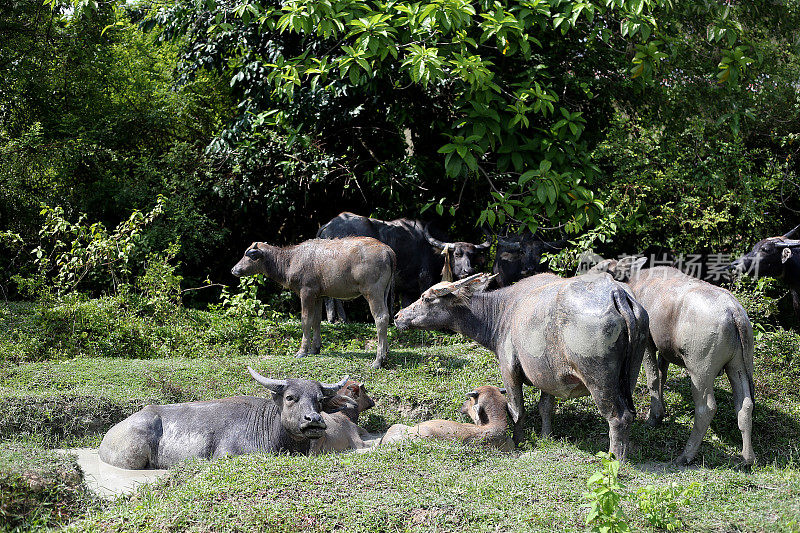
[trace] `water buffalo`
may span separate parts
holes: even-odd
[[[301,302],[301,319],[303,334],[298,356],[319,352],[321,345],[320,325],[324,295],[341,299],[350,299],[363,295],[367,301],[376,324],[378,340],[377,355],[372,367],[381,367],[388,352],[387,333],[390,316],[391,300],[390,296],[396,268],[395,254],[389,246],[369,237],[352,237],[331,240],[325,239],[314,239],[292,246],[281,248],[258,242],[253,243],[245,252],[244,256],[232,269],[232,274],[238,277],[262,273],[299,295]]]
[[[605,260],[594,267],[595,271],[607,271],[617,279],[628,283],[636,298],[649,313],[651,340],[645,353],[644,363],[651,400],[648,423],[652,425],[660,423],[664,416],[663,389],[670,363],[685,367],[689,375],[695,410],[694,426],[683,452],[675,461],[679,464],[689,464],[695,457],[717,408],[714,392],[714,380],[724,369],[731,384],[738,424],[743,440],[742,456],[748,465],[755,460],[751,440],[752,417],[754,405],[753,374],[753,330],[747,314],[735,297],[726,290],[690,276],[672,267],[641,268],[647,258],[629,258]]]
[[[368,395],[365,387],[361,383],[350,380],[339,391],[339,397],[350,398],[351,402],[339,412],[329,414],[323,412],[323,418],[327,426],[324,436],[312,442],[310,453],[316,454],[362,449],[369,446],[362,439],[368,435],[367,431],[357,426],[358,418],[361,413],[374,406],[374,400]]]
[[[547,271],[547,266],[542,263],[542,253],[556,253],[565,248],[568,242],[564,240],[556,241],[543,241],[529,234],[513,237],[498,237],[495,260],[492,272],[497,276],[495,281],[499,287],[505,287],[523,278]]]
[[[461,413],[470,417],[474,423],[468,424],[446,420],[433,420],[424,422],[412,427],[401,424],[391,426],[381,440],[381,445],[412,438],[423,438],[447,440],[470,444],[479,444],[491,446],[504,451],[512,451],[514,442],[506,435],[507,425],[507,410],[508,404],[504,396],[507,390],[488,385],[484,385],[468,393],[467,400],[461,407]]]
[[[771,237],[757,242],[750,252],[735,260],[731,265],[731,269],[740,274],[749,272],[755,276],[763,276],[783,279],[789,287],[792,297],[794,310],[798,321],[800,321],[800,240],[794,239],[800,230],[800,226],[797,226],[783,236]]]
[[[112,427],[104,437],[98,450],[100,459],[111,465],[127,469],[146,469],[167,468],[187,458],[211,459],[225,456],[261,452],[277,453],[284,452],[307,454],[313,440],[323,436],[327,427],[321,413],[336,412],[350,401],[337,397],[337,392],[347,381],[347,377],[337,384],[328,384],[302,379],[288,379],[280,380],[267,378],[248,367],[253,378],[271,391],[271,399],[258,397],[240,396],[215,400],[165,405],[149,405]]]
[[[550,274],[542,274],[524,279],[511,286],[488,292],[483,292],[490,279],[489,275],[477,274],[456,282],[442,282],[425,291],[420,299],[396,314],[395,323],[398,328],[450,329],[473,339],[497,354],[502,378],[507,389],[508,407],[514,422],[514,441],[518,444],[523,437],[524,417],[522,389],[523,382],[537,387],[542,391],[539,409],[542,420],[542,435],[549,435],[552,430],[551,419],[555,397],[567,398],[590,395],[609,425],[610,451],[623,459],[627,451],[630,426],[635,417],[631,391],[637,379],[647,339],[648,321],[646,312],[634,299],[625,285],[616,282],[608,275],[587,275],[566,279]]]
[[[398,267],[395,283],[395,289],[404,307],[416,299],[422,292],[444,276],[453,279],[459,279],[474,273],[476,266],[483,264],[483,254],[492,245],[489,241],[478,245],[464,242],[443,242],[432,237],[423,222],[404,218],[386,221],[366,217],[347,212],[342,212],[319,229],[316,237],[328,239],[355,236],[363,236],[375,238],[391,247],[396,254]],[[329,300],[326,304],[328,320],[333,321],[337,315],[344,320],[344,312],[341,305]]]

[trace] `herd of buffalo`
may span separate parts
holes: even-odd
[[[316,238],[287,248],[254,242],[231,271],[236,277],[262,273],[299,295],[301,303],[302,341],[297,356],[321,351],[320,323],[325,305],[329,321],[344,317],[341,301],[364,296],[376,323],[378,342],[374,368],[384,366],[388,352],[387,332],[396,293],[403,307],[394,317],[395,327],[456,331],[495,352],[505,389],[486,385],[469,392],[461,412],[472,418],[472,424],[433,419],[415,426],[395,425],[381,438],[381,444],[409,438],[437,438],[489,445],[509,451],[524,438],[523,384],[541,389],[539,405],[543,437],[551,434],[555,397],[568,398],[589,395],[609,425],[610,451],[623,460],[628,452],[630,428],[636,416],[632,393],[643,363],[651,400],[647,423],[657,425],[665,415],[663,391],[670,363],[687,368],[695,410],[693,429],[677,464],[689,464],[695,457],[717,409],[713,385],[716,377],[725,371],[732,390],[745,465],[755,461],[751,438],[754,403],[752,326],[744,309],[730,292],[670,267],[642,268],[647,259],[630,257],[599,262],[588,273],[567,279],[543,271],[541,253],[563,249],[566,241],[546,242],[526,236],[498,240],[492,275],[480,272],[492,243],[445,242],[432,237],[424,223],[408,219],[383,221],[344,212],[320,228]],[[269,379],[248,368],[253,378],[270,391],[270,398],[244,396],[199,402],[148,406],[111,428],[98,448],[101,460],[125,469],[166,468],[188,457],[210,458],[256,452],[319,453],[367,448],[367,432],[357,425],[359,413],[375,404],[361,384],[344,378],[336,385],[301,379]],[[800,240],[794,239],[800,226],[782,236],[766,238],[729,266],[734,272],[786,278],[800,317]],[[513,424],[513,442],[507,435],[507,412]]]

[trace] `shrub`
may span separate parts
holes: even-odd
[[[683,522],[677,515],[679,508],[688,506],[691,498],[697,497],[700,493],[699,486],[696,482],[684,487],[674,482],[662,487],[650,485],[637,491],[637,505],[649,524],[656,528],[669,531],[675,531],[683,526]]]
[[[624,486],[619,482],[618,477],[620,463],[613,455],[606,452],[598,452],[596,456],[601,460],[601,468],[587,480],[587,491],[582,496],[588,502],[582,505],[589,510],[586,519],[586,524],[590,527],[589,531],[600,533],[626,532],[631,531],[624,512],[620,506]]]

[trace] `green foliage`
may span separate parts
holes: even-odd
[[[59,295],[75,290],[84,279],[95,280],[102,276],[111,281],[101,284],[118,290],[119,286],[128,282],[132,267],[131,262],[140,243],[144,228],[163,212],[165,199],[159,196],[153,209],[146,214],[135,211],[112,232],[108,231],[101,222],[88,223],[83,213],[74,224],[65,219],[63,208],[44,206],[41,212],[45,217],[45,222],[39,232],[41,244],[32,251],[44,287]],[[170,249],[173,257],[178,250]]]
[[[684,523],[678,515],[680,508],[689,506],[691,499],[700,496],[700,489],[698,483],[692,483],[684,487],[675,482],[662,486],[649,485],[638,490],[636,495],[638,507],[650,525],[661,530],[675,531],[683,527]]]
[[[760,339],[766,332],[777,328],[777,317],[779,310],[779,301],[789,293],[783,290],[778,281],[772,278],[755,278],[748,276],[741,276],[736,278],[730,288],[731,291],[744,308],[753,325],[754,332],[756,339]]]
[[[620,503],[623,497],[622,491],[626,488],[618,480],[620,462],[607,452],[599,452],[595,455],[600,459],[601,464],[600,469],[589,477],[586,483],[588,489],[583,495],[583,499],[588,501],[581,506],[589,509],[585,521],[586,525],[589,526],[589,531],[601,533],[626,532],[631,530],[624,512],[621,508]]]
[[[153,316],[162,322],[167,318],[175,314],[181,305],[181,283],[182,277],[175,273],[178,265],[169,263],[176,257],[181,247],[177,241],[169,245],[166,250],[160,253],[151,253],[145,262],[144,271],[136,280],[136,287],[140,292],[147,306],[151,306]]]

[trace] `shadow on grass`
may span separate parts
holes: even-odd
[[[637,418],[631,429],[629,461],[633,463],[668,463],[680,455],[689,437],[694,421],[694,407],[688,377],[682,376],[667,380],[666,417],[658,427],[647,426],[645,419],[648,405],[641,401],[641,391],[637,389]],[[753,424],[753,444],[758,464],[774,464],[781,468],[798,461],[800,453],[797,437],[800,433],[800,423],[786,412],[775,407],[775,401],[765,400],[759,401],[757,396]],[[589,396],[575,399],[558,401],[553,416],[553,439],[566,441],[591,454],[609,450],[608,425]],[[718,409],[694,462],[708,467],[740,467],[742,442],[733,403],[733,395],[717,383],[715,393]],[[526,404],[526,428],[529,444],[534,446],[541,429],[541,421],[538,410],[538,399],[532,402],[529,398]]]

